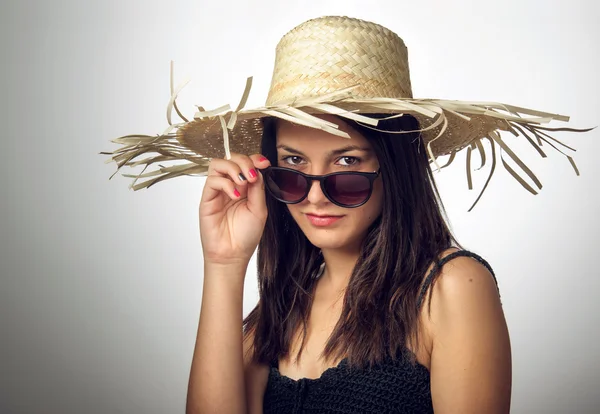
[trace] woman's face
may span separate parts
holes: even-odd
[[[375,172],[379,169],[378,160],[368,140],[361,134],[337,118],[322,115],[321,117],[337,124],[341,130],[350,134],[350,139],[336,136],[324,131],[283,121],[277,122],[277,166],[294,169],[311,175],[322,175],[333,172],[348,171]],[[369,227],[381,213],[383,193],[381,176],[374,181],[372,194],[368,201],[360,207],[352,208],[339,207],[326,198],[317,180],[313,182],[308,195],[301,203],[287,205],[292,216],[311,243],[322,249],[358,249]],[[320,218],[314,216],[332,216],[336,219]]]

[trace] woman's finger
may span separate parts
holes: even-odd
[[[223,177],[227,177],[237,184],[241,186],[247,184],[247,178],[245,174],[243,174],[242,167],[237,163],[231,160],[217,159],[212,159],[209,165],[208,172],[208,177],[214,176]]]
[[[236,153],[232,153],[230,160],[218,159],[212,159],[209,165],[208,175],[228,176],[239,185],[244,185],[248,182],[253,183],[258,181],[258,169],[265,168],[271,164],[267,159],[267,158],[259,154],[248,156]]]
[[[257,176],[254,182],[249,185],[247,189],[248,208],[256,217],[266,217],[267,213],[264,184],[264,178],[259,170],[266,168],[270,165],[270,161],[260,154],[256,154],[249,157],[252,162],[254,167],[257,172]]]
[[[250,183],[255,183],[258,179],[258,170],[252,158],[246,155],[241,154],[233,153],[230,160],[235,163],[240,167],[241,172],[246,179]]]
[[[237,189],[235,184],[230,178],[214,175],[212,176],[208,176],[204,186],[202,199],[205,203],[211,201],[224,192],[230,199],[235,200],[241,199],[242,193]]]

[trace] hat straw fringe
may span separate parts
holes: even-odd
[[[138,174],[123,174],[124,177],[135,178],[130,186],[133,190],[137,190],[149,187],[163,180],[183,175],[203,175],[207,172],[209,159],[198,155],[180,145],[173,134],[157,136],[131,135],[115,139],[123,143],[128,143],[124,147],[111,153],[104,152],[100,154],[113,156],[106,162],[116,162],[117,170],[111,175],[110,179],[125,167],[131,168],[144,165],[143,170]],[[146,169],[154,164],[161,162],[188,160],[190,163],[161,168],[157,170],[146,173]],[[135,161],[140,155],[156,152],[158,155]],[[154,176],[163,174],[156,178],[139,183],[136,182],[140,179]]]
[[[391,134],[405,134],[420,133],[428,131],[436,128],[443,124],[446,118],[444,113],[442,112],[432,124],[426,127],[415,130],[387,130],[379,129],[363,123],[364,122],[358,122],[365,127],[376,131]],[[370,119],[378,121],[386,119],[391,119],[396,117],[406,115],[402,114],[400,115],[395,115],[387,118],[383,118],[379,119],[371,118]]]
[[[428,142],[427,147],[428,154],[430,158],[433,162],[436,167],[438,172],[442,170],[441,169],[433,152],[432,147],[432,143],[443,135],[446,130],[448,125],[448,121],[445,115],[442,114],[441,118],[443,118],[443,124],[441,129],[437,136]]]
[[[531,137],[526,133],[524,128],[521,128],[518,124],[514,123],[513,123],[509,125],[513,128],[513,134],[518,135],[518,134],[514,129],[517,129],[527,140],[538,152],[543,158],[546,158],[547,156],[544,152],[540,147],[542,145],[541,140],[538,139],[539,145],[535,143]]]
[[[538,129],[536,132],[540,135],[540,136],[545,137],[552,141],[553,141],[562,146],[572,151],[577,151],[573,148],[568,146],[560,141],[559,141],[543,131]]]
[[[469,122],[472,116],[483,116],[503,121],[503,125],[466,145],[467,149],[467,181],[469,189],[473,189],[472,174],[472,151],[477,148],[481,158],[481,164],[476,170],[482,169],[486,164],[487,156],[481,140],[487,139],[491,145],[492,168],[480,193],[469,211],[475,207],[488,185],[495,170],[496,162],[495,144],[500,147],[500,155],[503,166],[527,191],[537,195],[536,190],[521,177],[504,159],[503,153],[507,154],[524,173],[541,189],[541,182],[500,137],[499,129],[505,129],[516,136],[522,135],[544,159],[548,156],[541,148],[544,142],[566,157],[578,176],[579,171],[572,157],[565,154],[557,145],[573,151],[575,150],[552,137],[548,132],[585,132],[595,129],[555,128],[540,126],[554,120],[569,122],[569,117],[495,102],[428,100],[385,98],[358,99],[351,96],[357,85],[319,96],[303,98],[273,106],[267,106],[251,110],[244,110],[252,85],[252,77],[248,77],[238,106],[232,111],[229,104],[208,111],[199,105],[192,122],[209,119],[220,122],[226,158],[231,158],[230,137],[241,115],[245,118],[271,116],[298,124],[323,130],[333,135],[349,138],[348,134],[342,130],[334,123],[318,117],[315,113],[330,114],[355,121],[370,129],[393,134],[405,134],[439,129],[435,137],[428,140],[426,147],[430,162],[434,165],[437,172],[451,164],[460,148],[453,149],[447,162],[440,167],[431,144],[443,136],[449,126],[447,113]],[[123,147],[112,152],[100,152],[113,157],[105,162],[117,162],[117,169],[111,178],[124,167],[146,166],[139,174],[122,174],[126,177],[135,179],[130,186],[133,190],[146,188],[165,180],[184,175],[206,175],[209,159],[182,145],[173,130],[190,123],[177,106],[177,96],[189,82],[188,78],[178,86],[174,88],[173,64],[171,60],[170,87],[171,94],[167,107],[167,119],[169,126],[162,135],[128,135],[117,138],[111,141]],[[377,128],[380,120],[363,113],[390,113],[389,119],[409,113],[429,118],[432,122],[415,131],[388,131]],[[157,162],[189,160],[189,163],[167,167],[161,166],[157,170],[146,172],[147,168]],[[176,124],[171,121],[173,110],[184,122]],[[135,161],[140,155],[155,152],[159,155]]]
[[[171,61],[170,68],[170,88],[171,96],[168,103],[167,108],[167,120],[169,125],[172,125],[171,119],[172,115],[172,110],[175,109],[178,115],[184,122],[188,122],[187,118],[184,117],[179,110],[176,104],[176,100],[179,93],[191,80],[187,78],[176,88],[174,88],[174,63],[175,62]]]
[[[334,135],[346,138],[350,138],[349,134],[340,130],[336,124],[317,117],[294,107],[290,107],[277,110],[269,110],[262,112],[268,115],[306,126],[323,130]]]
[[[517,121],[524,119],[519,114],[529,115],[535,117],[530,119],[539,119],[542,123],[541,119],[548,119],[566,122],[570,121],[570,117],[563,115],[550,113],[522,107],[495,102],[462,101],[436,101],[446,105],[450,103],[455,102],[462,107],[466,106],[467,107],[473,108],[502,110],[507,112],[513,114]],[[547,121],[543,123],[549,122]]]
[[[353,112],[346,110],[341,109],[333,105],[325,104],[317,104],[310,105],[309,107],[331,115],[336,115],[342,117],[361,123],[366,126],[371,126],[373,127],[378,125],[379,120]]]
[[[449,158],[445,164],[441,166],[441,169],[448,167],[454,160],[456,156],[457,151],[452,151]]]
[[[501,160],[505,168],[525,189],[534,195],[538,194],[530,185],[511,168],[509,164],[507,164],[501,152]],[[539,188],[541,189],[541,184]]]
[[[485,150],[482,144],[481,139],[479,139],[475,141],[476,148],[477,147],[478,148],[481,160],[481,165],[475,170],[479,170],[481,169],[485,166],[486,162],[486,155]]]
[[[194,163],[183,164],[175,165],[167,167],[159,165],[160,169],[146,173],[134,174],[123,174],[124,177],[135,178],[146,178],[159,176],[161,174],[166,174],[185,173],[185,175],[196,174],[202,174],[206,171],[207,165],[201,165]]]
[[[572,132],[587,132],[594,129],[556,128],[543,127],[538,125],[532,125],[522,122],[509,122],[510,130],[516,136],[520,135],[526,138],[529,143],[537,150],[541,157],[546,158],[546,154],[540,147],[543,141],[566,157],[578,177],[580,173],[574,160],[571,156],[567,155],[551,142],[552,141],[572,151],[576,151],[576,149],[570,147],[543,131]],[[537,195],[538,191],[524,180],[504,159],[503,152],[507,154],[525,173],[535,184],[540,191],[543,187],[541,182],[520,158],[515,154],[501,137],[499,132],[493,130],[486,139],[490,141],[492,154],[492,168],[485,184],[477,198],[469,210],[470,212],[479,201],[490,181],[495,169],[496,161],[495,143],[500,147],[500,155],[503,166],[520,185],[532,194]],[[471,164],[471,152],[474,145],[478,148],[482,159],[482,164],[478,169],[482,169],[486,162],[486,158],[485,151],[482,145],[481,139],[475,141],[467,150],[467,181],[469,189],[472,189]],[[539,146],[534,141],[526,131],[534,135],[538,140]],[[451,162],[455,152],[453,151],[451,155],[451,159],[447,164]]]
[[[170,172],[165,168],[161,168],[160,172],[155,170],[155,173],[163,174],[154,179],[145,181],[136,185],[134,179],[134,184],[130,186],[134,191],[145,188],[148,188],[157,183],[165,180],[182,176],[200,175],[201,176],[206,175],[207,169],[208,171],[208,166],[199,165],[195,164],[187,164],[185,165],[181,165],[178,167],[185,167],[180,170]],[[135,176],[137,181],[138,176]]]
[[[223,116],[219,115],[218,117],[220,122],[223,134],[224,149],[225,153],[225,158],[228,160],[232,159],[231,158],[231,153],[230,148],[229,135],[227,125]]]
[[[467,181],[468,185],[468,189],[471,190],[473,189],[472,183],[471,170],[471,158],[472,146],[469,146],[467,150],[466,165]]]
[[[520,168],[533,180],[540,190],[542,188],[542,184],[529,168],[526,165],[508,146],[502,139],[500,136],[500,134],[495,131],[489,133],[493,139],[497,142],[503,151],[507,153]],[[502,157],[502,151],[501,153],[501,159]],[[523,180],[517,180],[521,182]]]
[[[491,138],[486,136],[485,138],[490,142],[492,159],[492,163],[489,175],[483,187],[475,201],[469,209],[468,212],[472,211],[481,198],[487,187],[488,186],[495,171],[496,163],[496,154],[494,142]]]

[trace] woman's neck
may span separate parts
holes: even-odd
[[[322,250],[325,266],[324,272],[320,278],[323,283],[327,286],[328,290],[331,289],[334,291],[343,291],[347,286],[351,275],[359,256],[359,250],[330,249],[332,250]]]

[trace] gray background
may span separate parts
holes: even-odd
[[[328,14],[345,15],[376,21],[395,31],[408,43],[414,96],[504,102],[571,115],[573,126],[596,126],[600,121],[598,40],[599,5],[592,1],[376,1],[246,2],[186,1],[58,1],[3,1],[0,17],[2,151],[0,221],[0,413],[182,413],[202,291],[202,255],[197,226],[197,208],[204,179],[183,178],[139,192],[128,191],[129,180],[120,176],[108,181],[115,168],[97,153],[117,148],[108,140],[131,133],[159,134],[167,125],[165,114],[169,93],[169,62],[175,60],[176,84],[186,75],[193,79],[180,96],[180,108],[191,118],[197,105],[212,108],[226,103],[237,104],[247,76],[256,76],[248,106],[261,105],[266,97],[276,42],[285,32],[306,19]],[[579,135],[556,135],[578,150],[574,157],[582,174],[577,178],[565,157],[548,149],[549,158],[543,160],[522,140],[507,136],[506,140],[545,184],[537,197],[524,191],[500,165],[488,190],[473,213],[466,212],[477,193],[466,188],[464,153],[437,177],[455,232],[466,247],[483,255],[497,272],[512,339],[514,362],[513,413],[599,413],[600,365],[598,353],[598,236],[600,131]],[[248,272],[244,302],[245,313],[257,302],[254,261]],[[482,188],[490,164],[474,175],[475,189]]]

